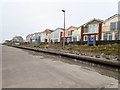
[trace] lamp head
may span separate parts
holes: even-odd
[[[62,10],[62,12],[65,12],[65,10]]]

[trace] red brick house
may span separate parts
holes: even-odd
[[[94,19],[90,21],[81,26],[81,38],[83,41],[87,41],[88,37],[89,36],[90,36],[94,37],[95,35],[96,39],[97,40],[101,40],[102,32],[102,26],[103,20],[95,19]]]

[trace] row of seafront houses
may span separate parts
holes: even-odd
[[[94,19],[84,24],[79,27],[76,27],[72,26],[66,29],[65,30],[65,41],[67,42],[82,41],[86,41],[88,40],[88,36],[94,37],[95,35],[97,41],[98,40],[120,40],[120,15],[118,14],[116,14],[114,15],[103,21],[103,20],[98,19]],[[58,28],[54,30],[46,29],[45,31],[32,34],[27,35],[26,40],[27,42],[36,44],[43,43],[51,43],[62,42],[64,37],[64,29],[62,28]]]

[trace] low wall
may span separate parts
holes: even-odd
[[[101,41],[96,41],[96,45],[101,45],[114,44],[120,44],[120,40],[99,40]],[[73,41],[75,42],[71,42],[67,43],[68,42],[64,43],[67,45],[69,44],[78,45],[83,45],[87,44],[87,41]],[[56,42],[53,44],[60,44],[60,42]]]
[[[114,44],[120,44],[120,40],[102,40],[100,41],[96,41],[96,45],[101,45]],[[68,44],[83,45],[87,44],[87,41],[83,41],[79,42],[81,41],[78,41],[74,42],[69,42]]]
[[[74,54],[66,53],[64,53],[60,51],[57,52],[53,50],[51,50],[39,48],[25,47],[15,46],[11,46],[14,47],[22,49],[30,50],[40,52],[47,53],[51,54],[64,56],[67,57],[76,59],[84,61],[92,62],[101,64],[108,65],[114,67],[120,67],[120,62],[119,61],[105,60],[107,59],[97,58],[91,57],[78,55]]]

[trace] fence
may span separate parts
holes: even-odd
[[[102,40],[100,41],[96,41],[96,45],[101,45],[114,44],[120,44],[120,40]],[[76,45],[84,45],[88,43],[87,41],[73,41],[75,42],[71,42],[67,43],[66,41],[65,45],[71,44]],[[53,44],[61,44],[62,46],[62,43],[60,42],[56,42],[54,43],[50,43]],[[48,43],[39,43],[42,44],[50,44]],[[28,43],[23,43],[26,44],[30,44]]]
[[[100,41],[96,41],[96,45],[101,45],[114,44],[120,44],[120,40],[102,40]],[[70,42],[66,44],[69,44],[79,45],[83,45],[87,44],[87,41],[79,41],[75,42]]]
[[[101,45],[114,44],[120,44],[120,40],[102,40],[100,41],[96,41],[96,45]],[[88,43],[87,41],[73,41],[75,42],[71,42],[67,43],[66,41],[66,45],[70,44],[77,45],[84,45]],[[60,42],[56,42],[55,44],[60,44]]]

